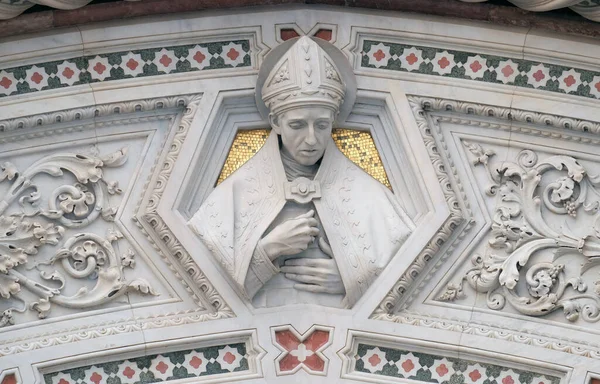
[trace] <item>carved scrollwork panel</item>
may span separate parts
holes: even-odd
[[[122,192],[117,182],[105,177],[106,169],[120,167],[127,161],[127,147],[106,155],[64,152],[47,155],[22,170],[10,162],[0,164],[0,183],[3,193],[0,202],[0,303],[1,307],[0,326],[15,324],[17,314],[34,311],[39,318],[45,318],[54,306],[79,310],[97,307],[117,299],[128,292],[135,291],[141,294],[152,295],[157,294],[146,280],[139,278],[129,280],[125,278],[124,269],[135,267],[135,253],[129,248],[120,253],[116,244],[123,236],[112,224],[104,237],[88,229],[95,221],[114,222],[118,207],[110,197],[118,197]],[[48,177],[52,178],[54,183],[47,182]],[[57,188],[48,187],[58,183]]]
[[[492,198],[491,227],[485,241],[472,256],[470,267],[459,280],[450,282],[437,299],[441,301],[457,301],[469,294],[464,283],[474,291],[486,294],[486,307],[495,310],[504,309],[507,303],[520,314],[531,316],[544,316],[561,308],[567,321],[597,322],[600,318],[600,281],[596,268],[600,263],[600,180],[595,163],[567,155],[542,152],[534,149],[522,148],[513,154],[507,148],[501,156],[491,145],[463,139],[462,144],[481,180],[486,180],[487,185],[480,185],[488,200]]]

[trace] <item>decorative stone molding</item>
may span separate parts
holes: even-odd
[[[129,384],[144,382],[167,382],[185,379],[204,383],[236,381],[262,377],[260,362],[266,353],[257,345],[255,331],[238,331],[225,334],[219,334],[206,337],[178,340],[177,346],[150,345],[142,351],[128,354],[135,357],[114,360],[114,357],[106,356],[93,365],[78,366],[76,362],[69,364],[69,368],[57,370],[50,363],[40,368],[40,374],[43,378],[44,383],[57,384],[100,383]],[[78,362],[89,362],[88,358]]]
[[[138,206],[135,220],[139,227],[153,244],[162,257],[165,258],[165,250],[179,265],[170,269],[183,281],[180,271],[185,271],[193,283],[193,289],[188,285],[188,291],[194,298],[201,308],[216,312],[217,318],[232,317],[234,314],[197,265],[193,259],[157,212],[157,208],[165,188],[169,180],[170,175],[201,99],[200,94],[180,100],[185,102],[186,109],[178,124],[176,132],[171,141],[162,147],[169,149],[165,157],[157,157],[157,163],[153,166],[152,177],[144,190],[152,190],[145,206]],[[159,242],[163,248],[158,246]]]
[[[411,291],[418,289],[418,284],[424,280],[422,274],[431,260],[441,253],[440,259],[437,263],[438,267],[452,252],[456,246],[464,237],[472,226],[472,222],[466,219],[471,216],[464,192],[456,175],[456,171],[451,163],[444,162],[441,156],[440,149],[445,147],[444,143],[438,143],[432,134],[429,124],[420,99],[410,96],[409,101],[419,129],[443,192],[450,214],[438,231],[428,243],[371,315],[373,319],[385,319],[390,314],[398,310],[401,303],[407,306]],[[449,169],[452,173],[452,178],[448,173]],[[435,269],[428,273],[434,273]]]
[[[0,68],[0,98],[29,93],[93,83],[162,75],[219,69],[253,67],[252,40],[240,38],[241,39],[213,42],[202,42],[172,47],[158,47],[69,58],[61,62],[53,61],[18,67]]]
[[[560,337],[539,331],[535,332],[531,331],[526,332],[521,329],[509,326],[505,324],[499,325],[474,321],[467,322],[440,316],[428,316],[405,310],[396,314],[378,318],[378,319],[396,323],[410,325],[432,329],[443,330],[461,333],[462,334],[486,337],[492,339],[506,341],[550,350],[563,352],[574,355],[600,360],[600,344],[594,343],[587,340],[573,340],[572,338]]]
[[[499,357],[495,357],[492,364],[489,358],[469,351],[458,354],[451,349],[428,343],[382,335],[356,331],[349,331],[347,345],[337,354],[343,359],[342,377],[362,381],[381,383],[414,381],[416,382],[453,383],[457,382],[475,384],[490,382],[506,384],[532,383],[539,384],[559,384],[563,375],[556,372],[549,373],[547,369],[542,369],[533,361],[523,367],[504,361]]]
[[[447,49],[439,47],[423,46],[404,43],[400,41],[384,40],[378,37],[366,35],[361,41],[361,46],[355,48],[360,61],[356,63],[357,69],[365,70],[369,72],[407,72],[431,76],[444,77],[495,84],[500,84],[547,91],[555,93],[566,94],[595,99],[600,99],[600,71],[591,70],[535,61],[514,57],[492,55],[481,52],[471,52]]]

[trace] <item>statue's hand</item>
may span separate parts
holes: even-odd
[[[345,290],[337,264],[334,259],[297,258],[299,259],[290,259],[285,262],[285,265],[280,268],[287,278],[298,282],[293,288],[303,291],[336,294],[344,294]],[[321,238],[318,243],[327,254],[332,254],[328,244]]]
[[[314,209],[308,212],[288,220],[278,225],[268,234],[264,238],[259,241],[261,245],[270,259],[272,261],[283,255],[294,255],[306,250],[308,246],[319,233],[318,223],[314,216]]]

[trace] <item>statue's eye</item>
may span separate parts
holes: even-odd
[[[294,129],[300,129],[306,126],[306,123],[305,123],[301,121],[297,121],[293,122],[291,122],[287,125],[291,128]]]

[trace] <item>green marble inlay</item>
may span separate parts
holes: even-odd
[[[356,359],[355,370],[359,372],[383,376],[427,382],[445,384],[460,384],[466,382],[465,375],[469,374],[471,368],[476,364],[486,370],[480,374],[485,379],[482,384],[503,384],[497,379],[503,374],[510,370],[514,373],[515,379],[514,384],[536,384],[542,380],[552,384],[560,384],[560,378],[543,374],[474,361],[441,356],[364,344],[358,344]],[[374,372],[365,367],[365,363],[363,359],[367,353],[377,347],[384,355],[386,363],[378,370]],[[444,358],[451,363],[454,373],[446,380],[440,382],[437,378],[432,377],[432,371],[436,366],[436,361]],[[412,375],[406,375],[395,363],[401,360],[401,357],[410,353],[416,358],[421,367],[418,371],[412,373]]]
[[[163,47],[155,48],[109,53],[105,54],[76,57],[64,60],[34,64],[53,77],[48,78],[48,85],[40,90],[46,90],[67,87],[71,85],[61,82],[60,77],[54,77],[58,71],[57,66],[65,61],[75,64],[78,69],[83,70],[79,75],[79,79],[72,85],[77,85],[118,80],[122,79],[162,75],[167,73],[159,70],[154,63],[145,63],[155,59],[157,53],[161,51]],[[197,68],[190,65],[188,56],[189,50],[197,46],[207,49],[211,55],[219,55],[223,53],[223,47],[231,43],[240,45],[242,49],[243,61],[234,67],[238,68],[251,66],[250,40],[227,41],[193,44],[178,46],[164,47],[168,51],[172,51],[177,59],[184,57],[184,61],[177,61],[175,69],[169,72],[170,74],[217,69],[234,68],[232,64],[227,64],[223,58],[218,56],[214,57],[210,56],[206,58],[210,64],[202,69]],[[26,81],[17,83],[17,90],[8,95],[2,94],[2,88],[0,88],[0,98],[14,95],[40,91],[28,85],[26,78],[26,70],[31,69],[33,65],[1,69],[12,75],[18,80],[24,79]],[[88,70],[90,61],[97,56],[107,59],[110,66],[117,66],[108,68],[110,75],[102,80],[93,78]],[[143,72],[134,76],[126,74],[122,67],[124,66],[123,59],[129,52],[140,55],[142,60]]]
[[[562,93],[566,93],[559,85],[558,79],[563,73],[572,69],[564,66],[520,59],[452,50],[385,42],[380,41],[364,40],[362,52],[369,53],[372,46],[382,43],[390,48],[390,57],[395,55],[399,57],[403,54],[405,49],[415,48],[421,51],[421,58],[433,61],[436,53],[445,51],[454,56],[455,65],[450,73],[442,75],[434,71],[434,64],[422,62],[418,70],[410,71],[402,66],[400,59],[389,58],[386,66],[378,67],[369,63],[369,55],[363,54],[361,62],[361,67],[424,74],[428,75],[449,77],[474,81],[489,83],[506,84],[498,78],[497,73],[500,62],[510,60],[518,66],[518,71],[527,73],[535,66],[541,64],[549,70],[550,77],[555,76],[557,80],[548,79],[545,85],[536,87],[528,83],[527,75],[518,74],[514,80],[505,85],[515,85],[520,87]],[[600,71],[592,71],[574,68],[574,71],[580,75],[581,82],[576,89],[569,92],[568,94],[597,99],[590,91],[595,76],[600,76]],[[482,78],[472,78],[467,75],[464,66],[469,58],[477,55],[481,56],[488,68],[493,67],[497,71],[486,70]]]
[[[93,368],[99,369],[102,374],[100,379],[102,383],[113,384],[141,384],[152,383],[204,376],[224,374],[234,372],[249,371],[249,364],[246,355],[246,346],[243,342],[234,344],[215,346],[167,353],[143,356],[126,360],[115,361],[81,367],[45,374],[44,379],[45,384],[55,384],[60,374],[67,375],[70,380],[63,384],[95,384],[91,381],[86,381],[86,373]],[[232,370],[224,369],[217,360],[221,350],[227,347],[235,349],[241,358],[239,362],[239,366]],[[168,367],[169,376],[165,379],[157,378],[151,370],[152,361],[159,356],[167,359],[171,363]],[[186,355],[194,351],[202,355],[202,359],[207,360],[206,370],[198,375],[193,373],[193,369],[186,360]],[[123,372],[119,371],[119,365],[126,361],[134,364],[141,372],[130,378],[125,377]]]

